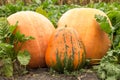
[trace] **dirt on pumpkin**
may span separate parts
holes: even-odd
[[[90,70],[89,70],[84,73],[76,75],[78,76],[71,75],[67,75],[63,74],[53,73],[54,74],[50,73],[51,72],[47,69],[49,68],[42,68],[38,69],[30,70],[28,71],[30,72],[24,75],[19,76],[21,75],[17,76],[19,75],[15,75],[15,76],[10,78],[2,77],[0,75],[0,80],[99,80],[95,72],[94,72]]]

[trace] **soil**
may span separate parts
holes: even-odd
[[[76,75],[78,76],[72,75],[67,75],[63,74],[53,73],[54,74],[50,73],[51,72],[47,69],[49,68],[43,68],[41,69],[29,70],[29,73],[21,76],[15,75],[14,77],[8,78],[4,77],[0,77],[0,80],[99,80],[97,77],[96,73],[90,70],[88,70],[85,72],[81,74]]]

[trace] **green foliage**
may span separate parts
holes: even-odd
[[[109,34],[113,33],[112,32],[112,27],[111,29],[112,25],[111,27],[107,19],[107,17],[99,15],[95,15],[96,21],[99,22],[101,29],[105,32]]]
[[[12,63],[11,54],[13,53],[12,48],[13,50],[13,45],[12,45],[5,43],[0,43],[0,61],[3,63],[1,65],[2,67],[0,71],[1,71],[0,74],[4,74],[3,73],[7,76],[12,76],[13,74],[13,70]]]
[[[101,23],[104,24],[103,23],[107,24],[106,20],[104,19],[100,19],[99,17],[101,16],[98,16],[98,20],[99,19],[102,21],[96,20],[99,22],[105,32],[110,33],[109,35],[111,39],[112,44],[110,49],[107,53],[107,55],[102,58],[100,63],[101,64],[97,66],[97,70],[98,76],[101,78],[99,79],[106,80],[116,80],[120,79],[120,49],[119,51],[120,47],[120,7],[119,3],[115,3],[117,2],[111,4],[101,3],[95,4],[93,7],[100,9],[107,13],[108,16],[112,24],[112,26],[111,31],[106,24],[104,27],[104,25],[101,25]]]
[[[99,77],[103,80],[116,80],[120,79],[120,50],[111,50],[109,51],[108,51],[106,56],[102,58],[102,59],[99,66],[98,67],[98,73]]]
[[[2,76],[3,74],[8,77],[13,75],[13,67],[11,58],[7,57],[8,58],[3,58],[2,60],[3,64],[3,68],[1,69],[2,71],[1,72]]]
[[[23,68],[21,66],[25,66],[29,63],[30,57],[30,55],[28,51],[20,51],[20,48],[23,46],[21,45],[18,50],[15,50],[14,46],[15,47],[19,42],[21,43],[25,43],[23,42],[33,39],[33,37],[29,36],[27,37],[23,34],[19,33],[21,32],[17,32],[13,34],[13,33],[17,26],[17,22],[15,25],[9,25],[6,19],[7,18],[0,18],[0,60],[2,64],[1,63],[0,74],[3,75],[4,75],[8,77],[13,76],[13,74],[16,69],[17,68],[15,66],[17,66],[19,67],[20,64],[21,69]],[[14,64],[17,64],[15,63],[19,64],[19,65],[16,65],[14,66]],[[19,69],[18,73],[20,71]]]
[[[38,5],[38,4],[33,3],[31,4],[26,4],[25,6],[24,2],[20,1],[22,0],[17,0],[16,4],[11,3],[4,5],[0,6],[0,17],[6,17],[10,15],[19,11],[23,11],[30,10],[34,11]]]
[[[114,29],[114,30],[113,37],[114,35],[113,44],[113,49],[120,49],[120,11],[112,11],[112,10],[108,12],[108,15],[113,25]]]
[[[109,3],[99,2],[101,3],[89,4],[84,7],[87,7],[99,9],[107,13],[109,11],[119,11],[120,9],[120,4],[119,6],[120,3],[118,2]]]
[[[45,16],[46,17],[48,17],[48,14],[46,10],[44,10],[42,6],[41,6],[37,8],[36,11],[37,12]]]

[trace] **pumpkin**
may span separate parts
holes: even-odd
[[[18,31],[26,36],[31,36],[35,38],[34,40],[30,40],[25,42],[22,47],[21,50],[25,50],[29,51],[30,55],[31,55],[31,57],[30,61],[28,65],[31,68],[44,67],[46,66],[45,59],[45,53],[49,39],[52,33],[55,29],[53,25],[47,18],[42,15],[32,11],[22,11],[15,13],[9,16],[7,19],[10,25],[12,25],[16,24],[17,20],[18,21],[18,25],[15,31],[15,32]],[[16,45],[15,50],[17,47]]]
[[[101,58],[105,55],[109,48],[111,43],[110,44],[110,40],[107,33],[104,32],[100,27],[99,23],[96,21],[95,16],[95,15],[99,15],[106,16],[108,20],[110,25],[111,25],[111,23],[109,19],[105,13],[97,9],[89,8],[73,8],[75,9],[71,9],[64,13],[61,17],[58,22],[58,27],[64,26],[71,27],[72,27],[77,30],[83,43],[85,46],[86,53],[86,57],[87,59],[91,59],[91,64],[97,64]]]
[[[60,27],[62,28],[57,28],[53,33],[49,41],[45,56],[46,64],[49,66],[47,67],[51,67],[55,70],[59,72],[64,72],[64,69],[68,71],[76,70],[77,69],[81,69],[79,68],[83,65],[85,58],[85,54],[84,45],[82,43],[76,30],[72,28],[68,28]]]

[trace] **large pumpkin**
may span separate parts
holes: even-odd
[[[86,58],[89,58],[93,60],[91,61],[94,61],[93,64],[97,62],[94,60],[99,60],[100,59],[105,55],[108,50],[110,46],[110,40],[107,33],[104,32],[100,27],[99,23],[96,21],[95,17],[96,13],[98,15],[106,16],[108,18],[106,14],[103,12],[97,9],[89,8],[76,8],[69,10],[61,16],[61,17],[58,22],[58,27],[64,26],[71,27],[75,28],[78,32],[85,46],[86,52]],[[109,18],[108,20],[110,25],[111,25]]]
[[[21,49],[22,50],[28,50],[30,52],[31,58],[29,65],[29,67],[33,68],[40,67],[44,67],[46,65],[45,62],[45,53],[48,42],[51,35],[54,29],[54,27],[50,21],[45,17],[42,15],[32,11],[20,11],[22,12],[18,12],[9,16],[7,19],[10,25],[12,25],[16,24],[17,20],[18,21],[18,25],[16,31],[14,32],[19,31],[23,34],[25,34],[25,36],[31,36],[35,38],[34,40],[31,40],[24,43]]]
[[[64,70],[65,69],[69,71],[75,70],[76,69],[80,69],[81,65],[82,66],[85,59],[85,52],[84,47],[82,43],[76,30],[72,28],[65,28],[61,27],[63,28],[57,28],[53,33],[48,44],[48,47],[47,48],[45,57],[46,63],[49,67],[51,67],[60,72],[63,72]]]

